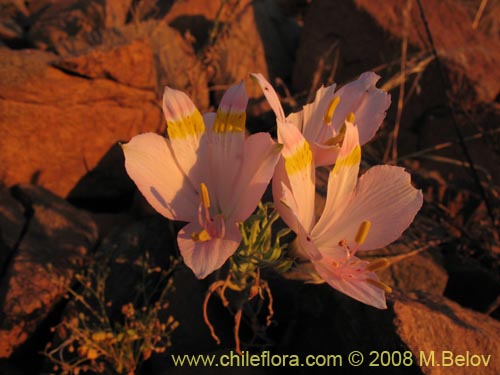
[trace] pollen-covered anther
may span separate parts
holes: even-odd
[[[324,116],[323,121],[325,125],[331,125],[331,121],[333,117],[335,110],[338,105],[340,101],[340,97],[336,97],[334,98],[333,98],[328,106]]]
[[[355,119],[355,116],[353,112],[350,112],[346,118],[346,121],[352,123],[354,123]]]
[[[380,289],[387,293],[391,293],[392,292],[392,288],[386,284],[378,280],[368,278],[366,281],[367,282]]]
[[[367,270],[370,271],[378,271],[386,268],[390,266],[390,264],[391,264],[389,260],[385,258],[379,258],[381,259],[377,259],[369,263],[366,267]]]
[[[211,240],[211,237],[207,230],[204,229],[198,232],[193,232],[191,235],[192,240],[196,242],[205,242]]]
[[[209,207],[210,209],[210,200],[207,186],[202,182],[200,185],[200,189],[201,201],[204,207],[208,209]]]
[[[367,220],[363,221],[359,227],[359,228],[355,237],[355,240],[356,244],[361,245],[364,243],[368,235],[371,226],[371,222]]]

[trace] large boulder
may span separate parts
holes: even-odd
[[[382,374],[392,373],[403,374],[497,374],[500,370],[500,323],[486,315],[466,309],[443,297],[420,292],[406,294],[395,292],[388,297],[388,310],[378,310],[360,303],[336,292],[327,285],[317,286],[306,285],[296,288],[292,303],[288,297],[275,294],[277,321],[284,321],[288,317],[293,317],[285,327],[280,322],[283,340],[275,350],[287,353],[297,353],[304,357],[308,354],[340,354],[344,365],[336,367],[336,374],[351,374],[354,368],[346,361],[350,352],[359,351],[364,357],[363,363],[358,367],[359,373]],[[395,358],[407,356],[410,360],[398,366],[383,366],[380,355],[384,351],[395,354]],[[464,366],[466,356],[470,359],[474,355],[474,364],[482,358],[489,363]],[[310,368],[302,367],[303,373],[320,373],[321,368]],[[451,363],[450,357],[456,358],[456,362]],[[277,304],[286,304],[286,310]],[[373,350],[379,353],[378,361]],[[434,367],[431,363],[434,355]],[[375,365],[369,366],[372,361]]]
[[[240,80],[249,79],[249,73],[259,72],[273,79],[277,77],[288,79],[291,75],[293,57],[295,50],[299,30],[296,24],[290,19],[284,16],[274,0],[208,2],[201,0],[176,1],[164,18],[173,26],[184,32],[188,32],[195,38],[195,46],[204,47],[205,61],[208,65],[211,73],[211,80],[214,85],[224,87]],[[250,97],[261,97],[262,93],[258,85],[246,85]]]
[[[0,286],[0,357],[9,357],[16,347],[26,341],[65,293],[71,282],[73,274],[83,265],[85,257],[97,242],[97,228],[88,214],[74,208],[60,198],[41,188],[29,185],[20,185],[9,190],[2,190],[0,197],[0,218],[2,262]]]
[[[93,169],[108,150],[120,140],[127,141],[138,133],[162,129],[164,123],[155,93],[102,78],[91,79],[50,65],[57,58],[53,54],[34,50],[13,51],[3,48],[0,52],[0,90],[2,94],[0,101],[0,111],[2,115],[0,122],[0,162],[3,166],[2,181],[9,186],[18,183],[35,182],[61,196],[66,196],[76,184],[89,170]]]

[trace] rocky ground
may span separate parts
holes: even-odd
[[[0,0],[0,374],[39,374],[52,372],[48,359],[41,353],[48,342],[57,342],[61,333],[50,329],[70,315],[72,300],[66,291],[75,285],[75,275],[105,258],[111,269],[106,285],[109,298],[117,308],[129,302],[133,290],[143,279],[136,265],[146,251],[153,267],[168,268],[170,256],[176,256],[175,233],[179,228],[150,209],[126,174],[119,144],[144,131],[164,132],[160,101],[165,84],[188,92],[201,111],[212,110],[229,84],[244,79],[251,98],[248,110],[249,131],[274,130],[274,118],[257,85],[247,78],[250,72],[261,72],[275,85],[289,112],[312,99],[320,84],[345,83],[370,69],[382,76],[380,86],[391,93],[392,103],[385,122],[375,139],[364,148],[364,167],[385,162],[401,165],[411,172],[415,185],[424,190],[425,203],[415,222],[399,242],[369,256],[389,256],[398,261],[381,275],[393,289],[387,311],[379,311],[344,297],[327,286],[306,285],[267,274],[274,297],[274,322],[249,350],[267,349],[282,354],[321,354],[380,351],[411,351],[416,358],[422,352],[447,350],[457,353],[492,354],[488,368],[419,366],[379,368],[359,367],[359,373],[408,374],[500,374],[500,208],[500,138],[497,125],[500,119],[500,51],[499,24],[500,8],[495,1],[449,0],[396,1],[262,0],[221,1],[43,0]],[[201,305],[211,280],[197,281],[187,268],[177,267],[168,311],[179,323],[167,352],[152,355],[141,369],[141,374],[186,373],[189,368],[174,368],[169,353],[216,353],[233,348],[233,318],[214,298],[208,311],[223,343],[217,346],[203,320]],[[273,368],[245,368],[246,373],[277,373]],[[248,324],[243,323],[242,336],[250,336]],[[403,255],[425,247],[425,251],[409,256]],[[318,179],[325,181],[325,170],[318,171]],[[353,369],[335,368],[339,374]]]

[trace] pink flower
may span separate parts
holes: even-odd
[[[384,292],[391,289],[377,279],[377,275],[372,271],[380,266],[378,262],[369,263],[354,256],[359,251],[381,248],[395,241],[411,223],[422,204],[422,193],[411,185],[409,174],[399,167],[389,166],[376,166],[370,169],[358,180],[361,152],[357,127],[346,121],[345,136],[334,167],[329,176],[325,208],[317,221],[314,213],[315,191],[315,167],[311,148],[297,128],[285,125],[280,129],[284,145],[283,158],[278,164],[273,181],[273,193],[276,207],[283,219],[297,235],[298,255],[310,262],[303,265],[305,271],[313,269],[312,280],[322,279],[336,289],[361,302],[380,308],[386,308]]]
[[[281,146],[275,143],[267,133],[258,133],[245,138],[245,113],[248,97],[243,83],[229,88],[223,97],[217,112],[201,115],[187,95],[182,92],[166,87],[163,98],[163,109],[167,124],[168,139],[153,133],[140,134],[123,146],[126,170],[140,191],[155,210],[169,219],[189,222],[178,234],[178,244],[185,263],[199,278],[203,278],[222,266],[240,245],[241,235],[237,225],[252,214],[271,178],[280,154]]]
[[[288,123],[294,125],[303,135],[310,145],[316,166],[330,165],[334,163],[338,154],[344,130],[343,126],[346,119],[358,125],[360,145],[367,143],[375,134],[385,117],[386,111],[390,104],[390,95],[376,88],[375,84],[381,78],[376,74],[370,71],[362,74],[359,78],[335,91],[336,85],[322,87],[317,91],[315,99],[312,103],[305,105],[301,111],[285,116],[277,94],[269,83],[260,73],[252,75],[261,86],[267,99],[276,115],[278,124]]]

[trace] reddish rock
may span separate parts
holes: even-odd
[[[375,69],[400,58],[401,52],[401,40],[404,32],[404,11],[407,2],[395,0],[384,2],[377,2],[366,0],[335,2],[321,0],[312,2],[305,18],[293,76],[294,88],[299,91],[308,91],[315,78],[322,84],[333,72],[337,82],[341,82],[354,78],[363,71]],[[438,52],[446,68],[454,74],[453,80],[459,82],[463,76],[478,100],[487,102],[495,99],[500,89],[500,74],[496,68],[496,63],[499,59],[500,41],[498,34],[491,31],[471,28],[476,5],[450,0],[424,0],[423,5],[428,23]],[[414,2],[411,9],[408,32],[409,54],[419,49],[430,54],[428,40],[417,4]]]
[[[305,16],[293,71],[293,88],[298,92],[309,93],[310,91],[314,94],[321,84],[327,82],[332,75],[337,83],[342,84],[358,77],[361,73],[386,63],[399,54],[399,45],[389,39],[389,35],[382,30],[366,12],[360,12],[352,1],[340,1],[318,0],[311,3]]]
[[[416,362],[420,362],[420,367],[425,375],[437,375],[449,373],[458,374],[496,374],[500,372],[500,322],[493,319],[483,314],[466,309],[442,297],[420,294],[421,295],[397,296],[394,302],[393,309],[395,316],[394,322],[398,335],[404,343],[413,353]],[[490,363],[477,366],[470,365],[466,366],[460,357],[469,355],[482,356]],[[420,360],[423,352],[428,359],[433,351],[435,356],[435,362],[442,366],[435,366]],[[454,360],[450,363],[450,353]],[[463,362],[453,362],[458,359]],[[448,367],[443,368],[447,363]]]
[[[497,32],[490,31],[482,27],[475,29],[471,28],[478,4],[449,0],[422,0],[422,4],[425,14],[438,54],[449,69],[459,77],[465,77],[472,87],[477,98],[481,101],[488,102],[494,100],[500,92],[500,73],[497,68],[500,57],[500,39]],[[404,22],[403,14],[406,2],[397,0],[378,2],[367,0],[355,0],[356,4],[363,10],[369,13],[382,28],[398,38],[403,38]],[[429,43],[417,4],[412,5],[410,17],[411,21],[408,33],[409,43],[423,50],[429,50]]]
[[[49,65],[56,57],[49,53],[29,50],[15,51],[0,48],[0,111],[2,115],[0,122],[0,162],[3,167],[2,179],[7,186],[34,181],[61,196],[66,196],[84,174],[93,168],[110,148],[119,141],[127,141],[138,133],[161,129],[164,123],[160,109],[158,96],[153,92],[135,88],[105,79],[90,79],[70,74]]]
[[[200,45],[204,46],[210,43],[209,36],[213,31],[214,22],[218,25],[220,31],[213,34],[215,43],[205,51],[205,59],[212,71],[212,83],[217,86],[224,87],[240,80],[248,80],[250,72],[259,72],[272,79],[276,77],[287,78],[291,75],[292,62],[298,30],[295,24],[284,16],[274,1],[265,0],[251,1],[228,1],[221,7],[221,1],[208,2],[200,0],[189,0],[174,3],[165,19],[173,26],[184,31],[188,31],[197,38]],[[263,96],[260,89],[256,84],[247,86],[250,97],[258,97]]]
[[[138,40],[134,40],[129,43],[113,45],[100,45],[86,53],[68,57],[56,62],[54,65],[67,71],[91,78],[98,78],[107,79],[128,85],[133,87],[145,89],[155,89],[156,85],[156,74],[153,62],[153,52],[148,42]]]
[[[12,227],[17,227],[17,232],[24,230],[22,237],[15,248],[9,248],[11,252],[0,281],[0,301],[2,320],[0,324],[0,357],[9,357],[14,349],[27,340],[61,297],[66,293],[66,289],[70,284],[75,270],[81,267],[85,256],[94,246],[97,240],[96,226],[87,214],[72,207],[60,198],[41,188],[26,185],[13,188],[13,197],[9,198],[4,192],[2,201],[1,232],[4,233]],[[19,213],[19,201],[23,203],[24,214]]]
[[[277,350],[287,353],[296,353],[304,357],[308,354],[339,354],[343,356],[343,366],[337,368],[339,374],[352,374],[352,367],[346,364],[349,352],[358,351],[364,355],[364,361],[359,368],[360,373],[387,374],[389,368],[382,365],[380,356],[382,351],[399,353],[403,356],[406,351],[410,352],[411,361],[406,362],[405,366],[390,367],[396,369],[394,373],[400,374],[497,374],[500,370],[500,323],[486,315],[469,310],[443,297],[420,292],[413,294],[394,293],[388,296],[388,310],[380,310],[364,305],[331,289],[328,285],[315,286],[309,285],[298,286],[288,284],[281,287],[295,288],[295,298],[291,301],[282,295],[275,294],[275,318],[279,323],[285,316],[292,315],[289,326],[283,328],[282,341]],[[487,366],[453,366],[447,367],[441,366],[441,351],[451,351],[455,355],[477,354],[492,355]],[[436,367],[431,367],[420,361],[422,351],[428,357],[434,351]],[[301,374],[310,373],[310,369],[302,368]],[[377,363],[376,356],[378,351],[379,358]]]

